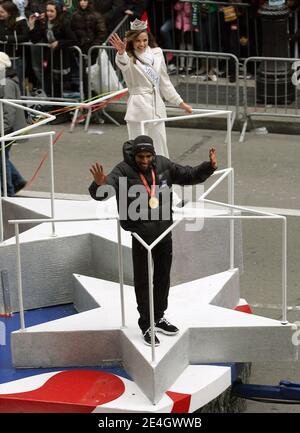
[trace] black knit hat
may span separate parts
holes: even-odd
[[[133,141],[132,152],[133,156],[141,152],[146,151],[150,152],[154,155],[155,155],[155,151],[152,138],[148,136],[144,135],[141,135],[136,137]]]

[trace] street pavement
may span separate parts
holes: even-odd
[[[269,208],[287,216],[288,226],[288,321],[293,322],[300,320],[300,269],[298,260],[300,240],[300,166],[300,144],[298,135],[271,134],[257,135],[255,131],[247,133],[244,143],[238,143],[239,132],[232,132],[232,156],[235,173],[235,203],[239,205]],[[109,124],[100,125],[92,124],[89,133],[84,132],[82,125],[77,125],[73,133],[68,132],[68,124],[39,127],[39,131],[52,130],[63,133],[54,148],[55,191],[59,193],[87,195],[91,177],[89,170],[90,165],[96,161],[100,161],[107,172],[122,159],[122,144],[127,138],[126,126],[117,127]],[[241,294],[253,308],[254,313],[281,320],[281,227],[279,222],[267,220],[243,221],[244,272],[241,278]],[[208,158],[208,149],[213,146],[216,148],[220,169],[227,167],[225,138],[226,132],[200,129],[167,128],[168,142],[171,159],[184,165],[195,165]],[[46,137],[29,140],[13,146],[11,153],[11,159],[27,180],[31,179],[48,149]],[[300,362],[267,362],[265,363],[253,363],[250,383],[276,385],[282,378],[300,384]],[[260,403],[248,401],[246,412],[300,412],[300,405],[285,405]],[[43,193],[49,190],[49,168],[47,160],[42,166],[29,190]],[[225,202],[227,198],[227,182],[218,187],[208,198]],[[25,190],[22,194],[34,194]]]

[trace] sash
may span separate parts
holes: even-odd
[[[137,55],[136,51],[135,54],[137,59],[136,63],[139,68],[153,85],[153,86],[158,87],[159,87],[160,76],[157,72],[152,66],[154,62],[154,58],[149,48],[146,52],[141,55]]]

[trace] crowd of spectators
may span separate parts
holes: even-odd
[[[74,90],[70,72],[73,66],[78,66],[78,59],[68,48],[72,46],[78,46],[83,54],[83,85],[85,96],[87,96],[87,76],[86,72],[87,60],[87,54],[90,47],[103,44],[111,32],[126,14],[132,19],[141,18],[147,7],[148,0],[71,0],[66,1],[60,0],[5,0],[0,2],[0,51],[7,53],[11,59],[16,70],[22,92],[25,77],[27,86],[29,81],[30,88],[42,88],[48,96],[60,96],[64,90]],[[24,42],[32,42],[30,46],[19,46]],[[96,62],[96,50],[92,58],[92,63]],[[44,44],[42,50],[40,44]]]
[[[176,60],[171,50],[177,49],[189,51],[222,52],[231,53],[240,58],[259,55],[260,41],[260,30],[257,18],[257,12],[265,0],[238,0],[228,1],[228,6],[210,2],[206,4],[204,0],[192,2],[184,2],[176,0],[7,0],[0,0],[0,51],[4,51],[10,56],[22,87],[25,78],[29,79],[31,87],[41,87],[50,96],[58,96],[63,89],[73,88],[70,73],[77,60],[68,48],[73,45],[79,46],[84,56],[83,71],[83,85],[85,96],[87,93],[86,56],[90,47],[104,43],[117,24],[127,15],[131,19],[148,19],[150,29],[161,47],[170,51],[167,55],[168,72],[190,72],[196,67],[191,56],[181,57]],[[215,81],[218,74],[217,66],[213,60],[202,65],[198,72],[207,74]],[[289,6],[296,9],[298,0],[289,0]],[[31,46],[24,48],[18,45],[22,42],[33,42]],[[245,7],[233,7],[236,2],[245,4]],[[45,47],[42,51],[37,44],[44,43]],[[96,62],[96,50],[91,62]],[[234,81],[233,71],[229,71]]]

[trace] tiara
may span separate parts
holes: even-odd
[[[147,20],[145,21],[143,21],[136,19],[134,21],[130,23],[130,29],[132,30],[136,30],[138,31],[143,30],[147,30],[148,24]]]

